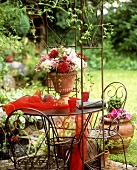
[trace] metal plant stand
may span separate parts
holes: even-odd
[[[75,48],[77,50],[78,46],[78,42],[77,37],[78,33],[80,35],[79,38],[82,42],[80,45],[80,53],[82,54],[87,50],[91,52],[91,53],[95,50],[101,51],[100,52],[100,59],[101,79],[101,88],[103,94],[104,87],[104,71],[103,67],[104,63],[104,58],[103,54],[104,46],[103,47],[104,37],[103,14],[103,5],[104,1],[100,0],[100,4],[98,8],[96,8],[97,3],[86,1],[87,5],[86,11],[84,11],[85,5],[85,1],[81,0],[80,1],[79,3],[75,0],[71,3],[73,4],[73,8],[76,8],[78,4],[79,5],[82,12],[79,16],[79,17],[82,21],[80,25],[80,32],[77,28],[77,22],[74,22],[74,27],[73,31],[74,35],[74,45],[71,45],[68,43],[66,37],[63,37],[56,36],[56,30],[53,26],[49,28],[49,26],[48,22],[46,24],[46,43],[47,47],[51,47],[56,46],[56,42],[58,42],[57,45],[62,45]],[[95,155],[94,153],[94,157],[92,162],[89,166],[88,161],[90,160],[84,160],[84,131],[85,131],[83,123],[82,124],[81,137],[82,147],[82,151],[81,155],[82,161],[82,169],[101,169],[101,155],[105,154],[104,143],[104,132],[103,134],[104,128],[104,123],[102,126],[102,131],[103,135],[102,136],[102,142],[103,148],[102,152],[97,144],[96,153]],[[84,72],[85,71],[81,70],[80,76],[76,78],[73,94],[71,94],[77,98],[78,94],[83,92],[84,82],[83,78],[84,76]],[[48,76],[47,78],[47,92],[49,93],[53,92],[54,95],[56,95],[55,91],[54,93],[54,88]],[[88,18],[88,22],[90,19],[90,23],[88,23],[89,29],[87,28],[88,33],[89,33],[88,38],[87,39],[84,31],[83,24],[85,21],[86,23],[86,17]],[[55,35],[53,39],[53,44],[50,44],[48,40],[49,40],[49,31],[50,31],[52,30],[54,35]],[[81,119],[84,123],[84,119],[83,108],[82,106],[82,110]],[[104,103],[102,103],[102,118],[104,115]],[[92,13],[87,10],[89,10],[88,6],[92,8],[94,12]],[[90,29],[90,25],[91,27],[93,22],[94,24],[93,29]],[[69,36],[70,29],[72,31],[71,27],[68,32],[68,36]],[[47,15],[46,16],[46,21],[49,21],[48,20]],[[104,101],[103,95],[102,96],[102,101]],[[91,128],[92,126],[92,119],[91,121]],[[92,54],[91,56],[91,61],[92,59]],[[94,18],[93,20],[91,19]],[[81,97],[82,99],[82,94]]]

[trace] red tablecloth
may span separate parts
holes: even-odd
[[[84,138],[83,142],[84,146],[83,144],[84,150],[83,149],[84,153],[82,155],[82,137],[81,135],[80,148],[78,148],[78,144],[75,145],[74,148],[71,159],[70,166],[70,170],[82,170],[82,158],[80,157],[84,156],[83,158],[85,161],[86,157],[87,145],[87,139],[86,141],[87,135],[86,131],[85,133],[84,131]],[[79,135],[82,129],[82,115],[78,115],[77,117],[76,115],[76,137],[79,138]],[[83,115],[84,120],[86,119],[85,115]],[[81,156],[80,155],[81,153]]]
[[[52,96],[48,94],[46,100],[42,101],[44,100],[42,99],[40,90],[37,90],[34,95],[31,96],[29,95],[24,96],[20,98],[15,101],[10,102],[7,104],[3,106],[3,108],[8,116],[12,111],[13,111],[20,108],[33,108],[39,110],[53,109],[62,108],[67,108],[69,107],[68,104],[62,104],[58,101],[60,100],[55,100]]]

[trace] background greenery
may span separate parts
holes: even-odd
[[[115,0],[105,0],[104,3],[104,7],[107,11],[104,16],[104,25],[103,25],[105,34],[104,39],[104,69],[116,69],[137,70],[137,59],[136,61],[137,51],[136,45],[137,39],[137,29],[136,25],[137,21],[137,4],[136,0],[132,0],[129,2],[121,2],[117,0],[118,4],[118,7],[111,5]],[[31,32],[35,32],[34,28],[31,27],[31,21],[28,17],[28,13],[25,5],[25,1],[20,1],[4,0],[0,2],[0,18],[1,16],[0,25],[0,77],[2,80],[9,70],[9,69],[5,64],[5,57],[8,55],[12,55],[13,51],[17,53],[16,57],[16,61],[20,61],[27,65],[28,69],[25,76],[17,75],[22,78],[22,81],[28,82],[33,80],[40,79],[42,75],[39,77],[35,77],[35,72],[32,66],[36,65],[37,61],[45,47],[46,48],[47,44],[39,51],[36,52],[35,45],[35,41],[31,42],[29,39],[26,43],[26,38]],[[80,22],[79,15],[81,12],[78,7],[79,7],[79,0],[77,3],[77,10],[75,11],[73,10],[74,7],[72,1],[67,0],[63,1],[59,0],[57,4],[55,0],[45,2],[41,1],[44,4],[40,10],[40,15],[44,15],[46,11],[49,13],[48,18],[50,30],[49,28],[49,43],[55,46],[58,45],[63,44],[67,45],[67,43],[74,45],[74,22],[78,23],[77,30],[77,45],[79,46],[80,41],[79,34],[80,30],[79,29]],[[83,40],[90,41],[91,36],[95,30],[97,26],[95,20],[96,13],[94,12],[100,8],[100,1],[88,0],[90,1],[84,1],[83,22]],[[93,69],[100,69],[101,64],[100,51],[101,50],[96,49],[92,50],[85,50],[84,53],[87,58],[88,66]],[[97,37],[100,44],[100,34],[101,33],[97,32]],[[28,60],[24,62],[24,56],[30,56]],[[105,5],[108,1],[110,5]],[[31,8],[36,8],[33,4]],[[18,30],[19,27],[22,30]],[[74,16],[74,12],[76,13]]]

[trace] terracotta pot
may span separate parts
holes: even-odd
[[[101,167],[106,167],[108,163],[109,154],[109,150],[105,150],[105,152],[102,156],[101,154]]]
[[[52,81],[56,92],[60,95],[60,99],[61,103],[65,103],[68,104],[69,94],[69,93],[73,91],[73,87],[74,83],[77,73],[76,71],[72,71],[74,72],[66,73],[50,73],[49,75]]]
[[[127,150],[131,142],[132,137],[133,139],[134,131],[134,127],[130,121],[129,119],[125,118],[124,119],[120,119],[118,132],[121,136],[123,139],[124,143],[124,147],[125,151]],[[110,153],[122,153],[124,152],[122,143],[121,139],[119,135],[116,135],[116,136],[108,138],[106,142],[107,145],[109,142],[113,144],[112,145],[108,147],[110,148],[109,149]],[[111,123],[111,127],[112,131],[116,126],[117,124],[115,121],[115,123],[113,122],[112,124],[112,119],[108,118],[105,117],[104,120],[104,128],[106,128],[110,126]]]

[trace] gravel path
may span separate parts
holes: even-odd
[[[102,169],[105,170],[126,170],[126,165],[122,163],[118,162],[116,162],[109,160],[105,168]],[[127,170],[137,170],[137,167],[133,167],[132,165],[127,165]]]
[[[116,162],[109,160],[106,167],[101,169],[104,170],[127,170],[125,168],[127,167],[123,164],[118,162]],[[15,170],[13,163],[9,160],[0,160],[0,170]],[[134,167],[130,165],[127,166],[128,170],[137,170],[137,167]]]

